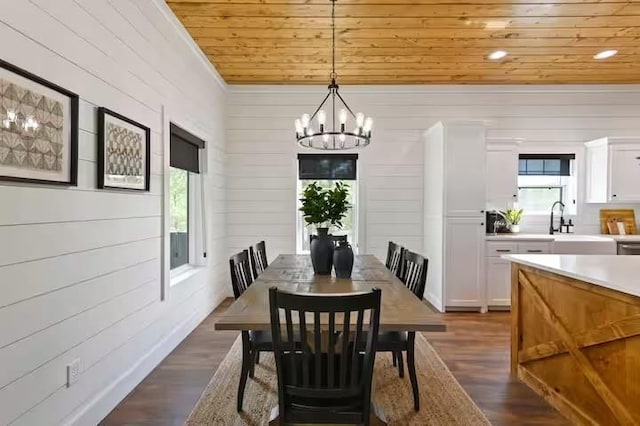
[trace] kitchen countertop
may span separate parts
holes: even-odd
[[[640,242],[640,235],[608,235],[602,234],[598,235],[570,234],[562,233],[552,234],[533,234],[519,233],[517,234],[487,234],[485,239],[488,241],[536,241],[541,242],[564,241],[589,242],[615,241],[618,242]]]
[[[637,278],[640,273],[640,256],[590,255],[564,255],[540,254],[538,255],[505,255],[501,257],[510,261],[589,283],[635,296],[640,297],[640,282]]]

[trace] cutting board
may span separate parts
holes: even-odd
[[[632,209],[600,209],[600,218],[601,234],[618,234],[616,222],[623,222],[626,234],[637,234],[635,215],[635,211]]]

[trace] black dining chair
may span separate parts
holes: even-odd
[[[376,350],[379,352],[392,352],[394,360],[396,358],[400,378],[404,377],[403,352],[407,353],[407,365],[413,393],[415,410],[419,411],[419,391],[415,367],[415,332],[397,332],[393,331],[380,333]],[[405,285],[410,290],[422,301],[425,292],[428,264],[428,260],[422,256],[407,250],[403,250],[400,279]]]
[[[385,265],[395,276],[399,277],[401,273],[402,260],[404,251],[403,247],[389,240],[387,255]]]
[[[372,383],[376,342],[379,328],[381,291],[374,288],[371,292],[351,295],[325,296],[294,294],[281,291],[274,287],[269,290],[271,322],[278,386],[280,424],[301,423],[328,424],[370,424]],[[325,318],[326,328],[321,328],[321,318]],[[300,344],[296,344],[296,333],[300,333]]]
[[[253,278],[255,279],[267,268],[268,264],[266,252],[266,248],[265,241],[261,241],[255,245],[249,248],[249,252],[251,261],[251,266],[253,274]]]
[[[259,353],[265,351],[269,352],[273,350],[271,335],[269,331],[242,331],[242,364],[237,399],[237,410],[242,411],[243,400],[247,377],[254,378],[254,372],[255,364],[259,362]],[[245,250],[230,257],[229,261],[232,287],[235,299],[238,299],[249,287],[253,282],[248,250]]]

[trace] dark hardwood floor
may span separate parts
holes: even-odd
[[[510,315],[506,313],[450,313],[442,315],[449,331],[443,333],[424,333],[457,379],[494,425],[565,425],[570,424],[543,400],[509,374],[509,359]],[[216,319],[231,303],[233,299],[228,299],[201,324],[139,385],[117,406],[101,424],[106,425],[182,425],[220,363],[236,338],[238,332],[223,332],[213,330]],[[228,391],[235,394],[235,388]]]

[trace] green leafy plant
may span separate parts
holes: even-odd
[[[313,182],[303,189],[301,201],[302,205],[299,210],[303,212],[304,218],[306,223],[318,227],[327,227],[330,225],[341,229],[343,225],[342,221],[345,217],[350,207],[347,201],[349,196],[349,185],[337,181],[332,189],[321,187],[317,182]]]
[[[523,209],[508,209],[505,211],[501,211],[501,212],[504,216],[507,222],[511,225],[518,225],[522,218],[523,213]]]

